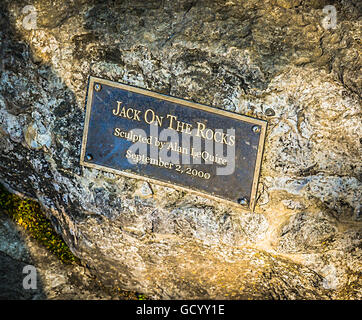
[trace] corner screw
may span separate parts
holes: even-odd
[[[93,156],[91,154],[87,154],[86,156],[86,160],[89,161],[93,160]]]
[[[259,126],[254,126],[253,125],[252,130],[254,133],[259,133],[261,129],[260,128]]]
[[[101,89],[102,88],[100,84],[99,83],[95,83],[94,88],[98,93]]]
[[[265,115],[268,116],[274,116],[275,115],[275,111],[271,108],[267,108],[265,111]]]
[[[241,205],[247,205],[248,204],[248,200],[245,198],[240,198],[239,200],[238,198],[238,203]]]

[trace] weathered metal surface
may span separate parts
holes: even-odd
[[[254,208],[267,123],[265,121],[213,108],[134,87],[97,78],[90,76],[86,106],[86,115],[81,155],[80,161],[82,165],[125,175],[130,177],[143,179],[168,186],[190,190],[211,198]]]

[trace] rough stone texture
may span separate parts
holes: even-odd
[[[361,298],[361,111],[361,3],[357,1],[332,1],[337,11],[337,28],[325,30],[322,25],[324,1],[236,1],[207,0],[161,1],[85,1],[33,1],[37,14],[37,29],[25,30],[22,1],[5,0],[0,3],[1,74],[0,87],[0,179],[10,189],[39,200],[54,224],[74,253],[82,259],[104,283],[142,292],[154,298],[200,298],[357,299]],[[269,123],[259,188],[259,200],[254,214],[186,193],[91,169],[80,167],[79,162],[87,78],[90,74],[225,109],[266,119]]]
[[[60,261],[46,249],[24,232],[22,228],[17,226],[6,214],[0,211],[0,299],[12,300],[27,299],[37,300],[42,299],[75,299],[79,300],[94,299],[118,299],[117,294],[102,286],[89,272],[87,268],[77,265],[65,265]],[[23,288],[23,279],[28,275],[28,271],[23,272],[24,267],[29,265],[35,267],[36,271],[36,288]]]

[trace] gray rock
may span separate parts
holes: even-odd
[[[361,4],[357,1],[341,1],[335,4],[337,11],[336,29],[324,29],[322,25],[324,1],[177,1],[112,1],[54,1],[52,6],[41,0],[33,2],[38,14],[37,29],[27,30],[24,26],[23,2],[5,0],[0,3],[1,22],[0,135],[0,179],[8,188],[38,200],[72,250],[105,284],[142,292],[154,298],[269,298],[292,299],[327,298],[360,299],[361,241],[360,197],[361,191],[360,139],[361,133],[361,87],[358,35]],[[259,202],[254,213],[243,211],[197,196],[152,184],[144,189],[139,181],[79,166],[80,149],[84,119],[84,103],[87,79],[90,74],[240,113],[267,119],[269,123],[259,188]]]

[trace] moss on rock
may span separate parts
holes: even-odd
[[[56,233],[51,224],[42,211],[39,204],[37,202],[27,199],[22,198],[16,195],[10,193],[0,185],[0,209],[10,216],[16,223],[28,231],[30,235],[38,241],[54,254],[64,263],[70,264],[75,263],[79,264],[79,259],[72,253],[67,245],[61,237],[61,236]]]

